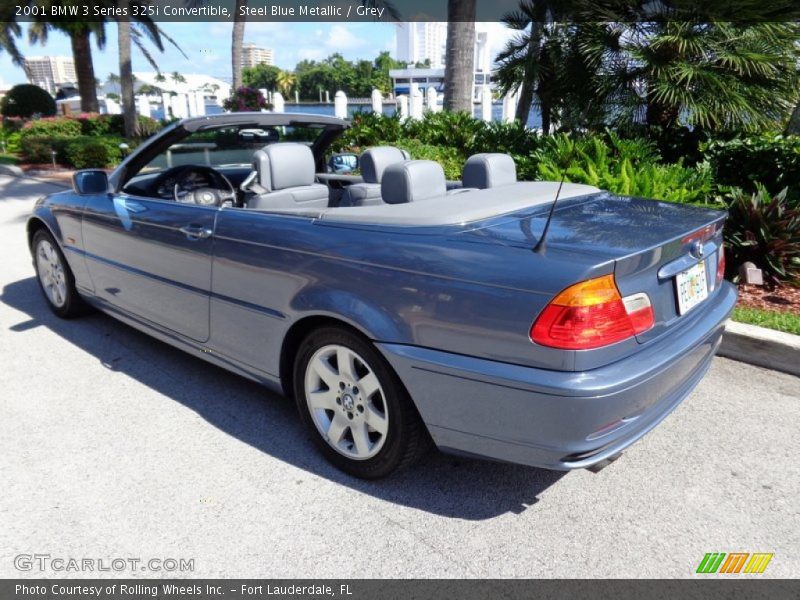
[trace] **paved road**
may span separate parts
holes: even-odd
[[[21,553],[49,553],[54,557],[195,558],[194,576],[271,577],[690,577],[706,551],[775,552],[765,575],[786,577],[800,574],[800,379],[717,358],[707,378],[673,415],[610,467],[597,474],[584,471],[567,474],[433,455],[415,469],[387,481],[368,483],[345,477],[321,460],[302,431],[292,405],[255,385],[182,354],[100,314],[69,322],[55,319],[40,298],[25,245],[23,223],[34,197],[48,188],[40,184],[0,178],[0,547],[0,577],[17,576],[12,557]]]

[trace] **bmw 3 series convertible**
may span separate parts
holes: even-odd
[[[613,194],[584,184],[518,181],[513,158],[502,154],[477,154],[464,162],[461,181],[447,181],[440,165],[389,146],[367,148],[361,155],[331,153],[332,143],[348,126],[346,121],[315,114],[237,113],[180,120],[142,144],[112,173],[90,169],[74,174],[73,189],[38,200],[26,227],[38,280],[50,308],[60,317],[74,317],[92,306],[196,356],[295,399],[301,418],[319,449],[335,466],[357,477],[380,478],[411,464],[433,445],[444,451],[557,470],[604,466],[662,421],[695,387],[708,369],[737,296],[734,287],[724,280],[723,212]]]

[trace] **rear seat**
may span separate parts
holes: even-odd
[[[364,182],[350,185],[345,189],[338,206],[344,207],[377,205],[383,203],[381,195],[381,182],[386,168],[393,164],[400,163],[409,159],[409,155],[406,151],[390,146],[380,146],[370,148],[362,154],[359,164]]]
[[[416,202],[445,197],[447,192],[445,175],[442,167],[438,162],[427,160],[410,160],[388,166],[383,173],[381,188],[381,195],[385,204],[402,204]]]
[[[464,188],[487,189],[512,184],[517,182],[516,166],[512,157],[506,154],[498,153],[480,153],[469,157],[462,170],[462,183]]]

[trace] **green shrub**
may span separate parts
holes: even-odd
[[[63,164],[63,152],[66,145],[73,138],[65,137],[34,135],[26,135],[21,138],[20,143],[20,153],[25,161],[31,163],[52,163],[52,151],[56,150],[56,161]]]
[[[712,184],[710,169],[704,164],[691,169],[680,164],[660,164],[653,143],[639,139],[623,139],[610,131],[605,134],[576,138],[561,134],[543,138],[542,148],[534,155],[538,163],[539,179],[557,181],[564,175],[566,180],[595,186],[622,195],[638,196],[683,203],[708,203],[711,192]]]
[[[0,128],[0,140],[2,142],[5,152],[12,153],[18,153],[20,149],[21,132],[15,130],[2,127],[4,128]]]
[[[757,192],[749,193],[737,188],[733,190],[727,199],[729,214],[724,233],[728,251],[728,275],[736,275],[741,264],[748,261],[752,262],[763,271],[765,276],[774,282],[789,281],[798,281],[800,277],[800,208],[788,204],[785,189],[775,195],[771,195],[763,186],[757,184]]]
[[[70,141],[65,147],[65,161],[67,165],[77,169],[92,168],[104,168],[116,165],[122,159],[121,151],[118,146],[121,140],[117,138],[91,137],[83,137]]]
[[[369,147],[378,145],[381,143],[392,144],[402,136],[402,124],[398,115],[386,116],[380,115],[370,112],[357,112],[352,115],[351,125],[336,142],[334,150],[339,151],[347,148],[357,152]]]
[[[461,172],[464,161],[463,157],[456,148],[421,143],[418,140],[405,138],[394,141],[393,144],[402,149],[406,150],[414,160],[432,160],[437,162],[442,165],[447,179],[452,180],[456,180],[461,178]]]
[[[712,167],[715,183],[719,186],[730,186],[739,187],[749,193],[758,193],[759,184],[763,185],[770,193],[775,194],[784,188],[789,188],[790,196],[794,196],[795,200],[800,196],[800,136],[788,136],[767,134],[736,138],[726,141],[714,140],[704,146],[705,155]]]
[[[29,118],[36,115],[45,116],[53,116],[56,112],[56,103],[52,96],[45,90],[37,86],[28,84],[21,84],[13,87],[0,101],[0,110],[4,117],[16,117]]]
[[[51,152],[55,150],[57,163],[74,168],[99,168],[112,166],[121,160],[121,151],[118,145],[123,142],[122,138],[111,136],[35,136],[29,135],[22,138],[20,143],[22,156],[29,163],[49,163],[53,160]],[[97,147],[101,146],[102,150]]]
[[[53,137],[65,137],[81,135],[82,131],[81,123],[76,119],[65,117],[50,117],[30,121],[26,123],[21,132],[22,137],[27,137],[31,136],[38,137],[44,136]]]

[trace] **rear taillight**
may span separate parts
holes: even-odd
[[[718,286],[724,277],[726,265],[725,251],[723,245],[720,246],[718,253],[717,266],[716,279],[716,283]]]
[[[612,274],[574,284],[560,293],[547,305],[531,328],[530,335],[532,341],[538,344],[555,348],[576,350],[597,348],[618,342],[650,329],[654,323],[654,316],[649,297],[644,292],[622,298],[618,290]]]

